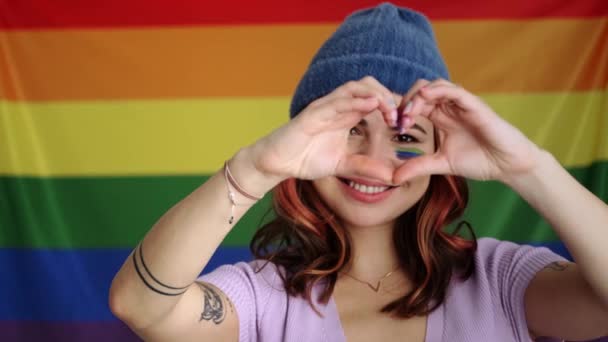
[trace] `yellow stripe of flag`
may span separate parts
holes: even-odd
[[[213,98],[190,100],[101,101],[71,102],[22,102],[0,101],[0,174],[11,175],[55,176],[185,174],[213,172],[240,147],[248,145],[288,121],[289,97],[272,98]],[[606,110],[608,95],[606,90],[575,93],[487,95],[483,96],[498,113],[519,128],[535,142],[552,153],[567,167],[587,165],[595,160],[608,159],[608,114]]]

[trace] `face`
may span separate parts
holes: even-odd
[[[362,178],[354,175],[343,178],[332,176],[312,181],[314,186],[324,201],[349,227],[362,227],[384,225],[392,223],[402,214],[419,201],[427,190],[430,180],[430,176],[426,176],[415,178],[397,187],[388,187],[379,180],[371,178]],[[416,117],[416,125],[401,135],[385,123],[380,112],[376,110],[368,115],[355,127],[351,128],[348,144],[350,154],[364,154],[379,160],[385,160],[391,163],[395,170],[408,161],[397,157],[396,150],[400,148],[416,148],[421,150],[426,154],[433,154],[435,149],[434,130],[432,123],[424,117]],[[401,99],[396,97],[397,104]]]

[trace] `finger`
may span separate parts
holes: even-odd
[[[401,102],[398,107],[399,112],[403,111],[407,104],[413,97],[418,91],[421,88],[430,83],[431,82],[425,79],[418,79],[412,86],[408,91],[402,98]]]
[[[407,112],[411,111],[413,104],[412,100],[420,88],[424,87],[430,83],[430,81],[423,79],[418,79],[414,84],[402,98],[401,102],[398,106],[398,128],[401,133],[403,133],[403,127],[407,127],[413,124],[413,120],[408,119]]]
[[[379,100],[378,108],[380,111],[386,124],[390,127],[395,127],[397,119],[397,111],[394,97],[391,92],[371,76],[367,76],[357,81],[350,81],[338,88],[324,99],[318,102],[322,104],[333,99],[341,97],[363,97],[376,96]]]
[[[307,110],[307,113],[298,116],[293,120],[306,120],[310,117],[312,121],[307,124],[312,132],[316,132],[326,130],[331,130],[351,128],[358,124],[362,118],[377,109],[378,101],[377,97],[369,97],[367,98],[337,98],[322,106]]]
[[[442,78],[438,78],[427,84],[422,88],[426,88],[431,87],[438,85],[455,86],[457,87],[457,85],[447,80]]]
[[[394,182],[397,184],[401,184],[408,180],[421,176],[437,174],[450,174],[450,168],[446,159],[439,153],[428,155],[423,155],[409,159],[395,171],[394,178]]]
[[[429,114],[421,113],[421,115],[425,115],[433,124],[436,129],[440,130],[451,130],[458,127],[457,119],[450,115],[448,115],[443,111],[439,110],[435,107]]]
[[[379,99],[381,99],[383,95],[382,93],[370,86],[359,81],[352,80],[347,82],[333,90],[332,92],[312,102],[318,105],[323,105],[336,99],[343,98],[361,97],[365,98],[370,97],[376,97]]]
[[[426,100],[420,96],[416,94],[408,103],[401,115],[400,121],[400,125],[399,129],[401,134],[405,133],[407,129],[411,128],[415,123],[415,117],[419,115],[428,116],[433,110],[435,105]]]
[[[355,175],[377,179],[387,184],[392,184],[393,174],[394,170],[391,163],[374,159],[364,155],[358,154],[354,154],[352,155],[348,155],[339,162],[336,172],[337,176]]]
[[[360,81],[379,91],[383,96],[383,101],[380,102],[379,108],[382,114],[385,121],[389,127],[397,127],[398,118],[397,105],[396,106],[395,96],[392,92],[372,76],[367,76],[363,78]]]
[[[441,97],[433,98],[424,95],[426,91],[440,87],[446,87],[456,89],[460,88],[460,87],[444,79],[440,78],[431,82],[427,82],[414,93],[409,103],[410,111],[404,110],[404,117],[401,132],[410,127],[414,124],[414,120],[408,119],[408,116],[413,118],[418,115],[422,115],[430,119],[440,127],[445,128],[454,126],[454,119],[450,120],[449,115],[453,115],[454,110],[436,110],[437,106],[443,109],[457,105],[450,100]]]
[[[420,96],[429,101],[433,101],[448,100],[465,111],[468,111],[474,108],[476,103],[480,101],[475,96],[467,91],[463,88],[452,84],[436,84],[420,89]]]
[[[352,80],[335,89],[332,93],[328,95],[329,98],[342,97],[361,97],[376,96],[385,103],[383,105],[390,105],[390,101],[395,102],[391,97],[391,93],[383,86],[377,82],[373,82],[371,77],[367,77],[356,81]]]
[[[331,105],[336,113],[342,113],[355,112],[359,113],[361,117],[365,116],[377,108],[379,101],[377,97],[370,97],[366,98],[341,98],[333,100],[329,105]]]
[[[446,110],[443,103],[439,103],[435,101],[426,100],[418,95],[412,100],[412,108],[403,121],[403,125],[405,132],[415,124],[417,116],[423,116],[430,120],[437,129],[452,129],[458,126],[458,118],[451,113],[455,110]]]

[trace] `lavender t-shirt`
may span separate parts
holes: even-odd
[[[567,260],[544,247],[536,247],[488,238],[479,238],[475,260],[475,271],[468,280],[462,281],[454,277],[450,283],[445,301],[428,316],[425,342],[455,341],[482,342],[530,341],[524,310],[524,293],[530,281],[536,273],[549,263]],[[304,298],[288,296],[283,287],[276,265],[270,263],[259,273],[253,272],[267,261],[255,260],[248,263],[240,262],[233,265],[224,265],[198,278],[219,287],[233,302],[239,318],[239,341],[283,342],[302,341],[346,342],[333,295],[327,305],[320,304],[317,300],[323,284],[318,283],[313,289],[314,304],[324,317],[318,316]]]

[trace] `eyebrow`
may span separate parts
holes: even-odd
[[[414,129],[416,129],[420,131],[426,135],[427,133],[421,126],[416,123],[413,123],[415,124],[411,127]],[[360,125],[367,128],[368,126],[367,120],[363,119],[359,122],[359,126]]]

